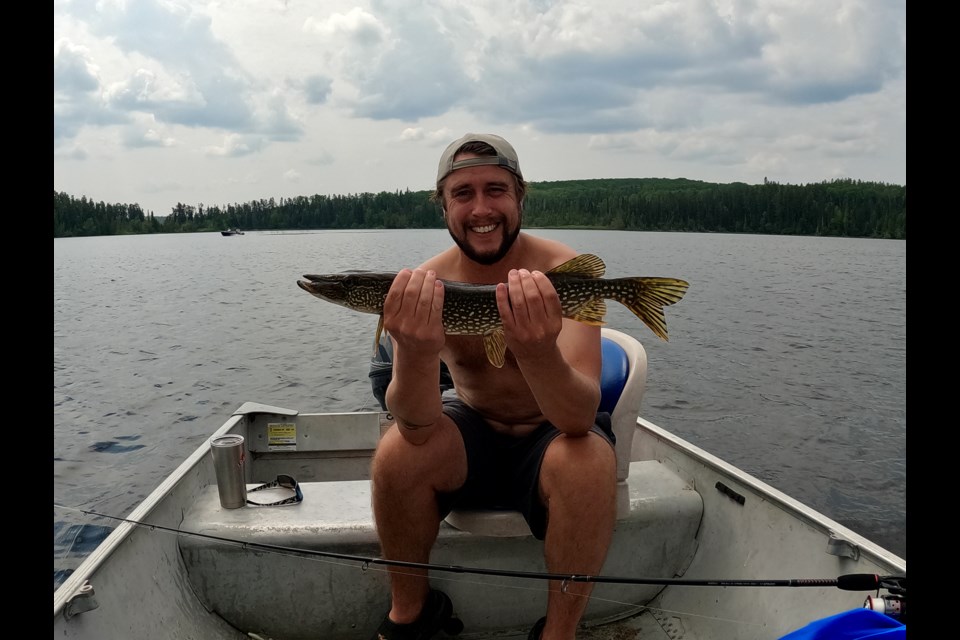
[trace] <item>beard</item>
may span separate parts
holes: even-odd
[[[448,221],[446,226],[452,239],[466,257],[472,261],[485,266],[493,265],[500,261],[509,251],[519,235],[522,224],[522,211],[513,229],[509,229],[503,224],[499,231],[502,237],[499,247],[489,252],[482,253],[473,248],[466,239],[456,236]]]

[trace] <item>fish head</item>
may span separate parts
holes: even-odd
[[[384,300],[396,274],[365,272],[356,271],[321,275],[308,274],[296,283],[302,289],[321,299],[361,312],[378,314],[382,313]]]

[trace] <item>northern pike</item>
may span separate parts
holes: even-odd
[[[600,257],[590,254],[582,254],[545,273],[559,295],[563,317],[596,326],[603,325],[606,312],[605,298],[616,301],[627,307],[659,337],[666,341],[668,337],[663,307],[671,305],[682,299],[689,285],[685,280],[662,277],[628,277],[604,279],[605,265]],[[501,320],[495,297],[496,285],[484,285],[442,280],[445,292],[442,319],[445,333],[449,335],[481,335],[488,361],[497,368],[502,367],[506,349]],[[353,310],[380,315],[374,345],[378,344],[383,328],[383,308],[386,296],[397,273],[348,271],[342,273],[319,275],[308,274],[296,282],[299,287],[317,297]]]

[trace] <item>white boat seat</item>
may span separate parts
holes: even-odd
[[[627,517],[630,511],[630,498],[627,480],[629,472],[633,437],[640,406],[645,389],[647,361],[645,351],[638,340],[617,330],[604,327],[601,331],[602,367],[600,384],[601,388],[601,399],[599,410],[609,412],[616,441],[615,447],[617,462],[617,508],[618,520]],[[451,511],[446,518],[446,522],[457,529],[477,535],[505,537],[532,535],[528,525],[520,512],[501,509],[463,509]]]

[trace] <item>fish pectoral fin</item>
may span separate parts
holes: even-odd
[[[496,329],[483,334],[483,342],[485,351],[489,362],[496,368],[500,368],[504,365],[506,347],[504,334],[502,329]]]
[[[572,315],[568,317],[572,319],[585,324],[593,326],[601,326],[606,324],[604,319],[607,311],[605,300],[601,298],[588,301]]]
[[[378,316],[378,320],[373,347],[373,357],[375,358],[377,355],[379,346],[380,338],[383,332],[383,328],[384,324],[383,316],[382,314]]]

